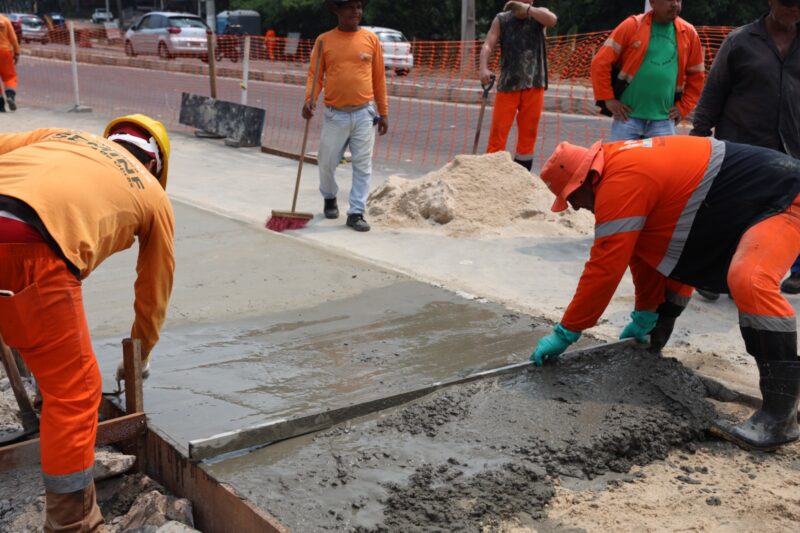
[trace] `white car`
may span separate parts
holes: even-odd
[[[26,43],[32,41],[38,41],[45,45],[49,40],[49,34],[48,29],[43,20],[37,16],[33,15],[23,15],[21,18],[22,41]]]
[[[370,26],[362,26],[363,28],[376,34],[381,43],[384,57],[385,66],[387,70],[393,70],[399,75],[407,75],[414,66],[414,58],[411,49],[411,44],[405,36],[399,31],[390,28]]]
[[[163,59],[171,59],[176,56],[187,57],[197,57],[207,60],[207,33],[208,27],[203,19],[195,15],[187,13],[161,12],[149,12],[143,16],[126,31],[124,39],[125,54],[132,57],[139,54],[156,55]]]
[[[92,23],[97,24],[108,22],[111,22],[115,19],[112,13],[103,8],[98,8],[94,10],[91,19]]]

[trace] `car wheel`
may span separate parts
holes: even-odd
[[[127,40],[125,43],[125,52],[126,56],[131,57],[135,57],[136,55],[131,41]]]
[[[405,69],[401,68],[402,69],[396,69],[395,71],[398,76],[405,76],[409,74],[409,69]]]
[[[171,54],[170,54],[166,44],[163,41],[159,43],[158,48],[158,54],[159,58],[164,59],[170,59],[172,58]]]

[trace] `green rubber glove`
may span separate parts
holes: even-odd
[[[619,339],[634,338],[640,343],[644,343],[648,342],[647,337],[656,325],[658,318],[658,313],[649,311],[632,311],[631,316],[632,321],[622,330]]]
[[[541,366],[544,362],[555,359],[569,347],[573,343],[577,341],[581,336],[581,332],[573,332],[564,327],[559,323],[553,328],[553,332],[540,339],[535,349],[530,358],[537,366]]]

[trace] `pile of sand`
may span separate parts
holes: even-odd
[[[590,234],[593,230],[594,217],[586,211],[576,212],[570,209],[558,214],[550,211],[554,196],[539,179],[514,162],[506,151],[478,156],[460,155],[443,167],[420,178],[411,180],[393,176],[369,195],[367,203],[367,211],[370,221],[381,226],[393,228],[426,228],[440,230],[455,236],[519,235],[523,234],[552,235]]]

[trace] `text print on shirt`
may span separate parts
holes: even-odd
[[[87,146],[99,153],[112,162],[125,174],[131,188],[137,188],[143,190],[145,187],[140,178],[139,172],[132,166],[130,161],[121,153],[107,146],[82,136],[77,132],[62,132],[54,134],[51,138],[76,144]]]

